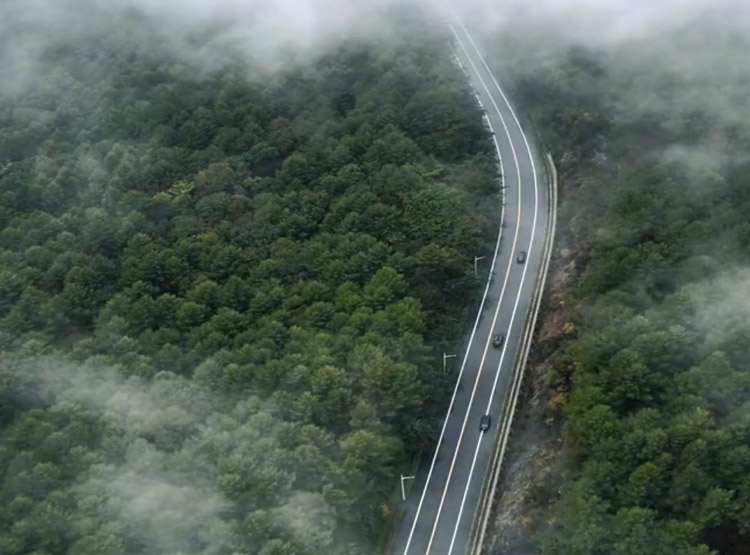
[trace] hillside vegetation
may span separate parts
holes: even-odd
[[[567,458],[563,466],[573,474],[553,508],[537,521],[541,553],[553,555],[746,553],[750,534],[750,284],[750,124],[722,118],[716,113],[739,89],[724,81],[720,90],[707,78],[682,79],[657,65],[628,72],[601,53],[578,48],[533,72],[518,83],[516,96],[530,112],[559,163],[562,177],[561,242],[574,253],[563,262],[574,260],[578,278],[563,296],[566,336],[553,360],[552,385],[558,392],[554,402],[562,408]],[[684,103],[684,96],[716,99],[698,108]],[[639,87],[637,101],[628,87],[635,83],[649,83],[649,90]]]
[[[398,473],[408,470],[412,455],[433,443],[437,410],[450,383],[435,355],[459,338],[476,283],[470,263],[495,227],[495,162],[481,116],[461,72],[453,64],[446,35],[403,19],[388,46],[376,40],[347,43],[309,66],[267,75],[231,58],[219,68],[205,68],[169,52],[134,21],[53,42],[40,54],[32,89],[0,97],[0,553],[93,555],[186,553],[283,555],[368,553],[396,510]]]

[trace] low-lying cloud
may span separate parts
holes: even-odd
[[[229,552],[244,548],[237,520],[260,508],[274,524],[270,533],[296,538],[323,553],[332,549],[338,516],[320,492],[295,489],[295,468],[287,442],[297,440],[285,431],[287,424],[274,417],[271,406],[251,396],[229,403],[225,396],[217,397],[195,382],[165,372],[148,381],[135,377],[124,377],[118,368],[101,367],[94,362],[79,365],[50,356],[13,362],[0,369],[5,378],[20,377],[28,390],[35,390],[33,405],[58,413],[86,415],[100,424],[103,436],[101,444],[84,458],[91,463],[65,491],[77,502],[66,518],[80,541],[96,537],[145,546],[148,553],[206,553]],[[266,539],[250,537],[258,550]],[[240,501],[232,497],[239,492],[250,500]],[[70,447],[79,457],[83,445]]]
[[[582,0],[496,1],[485,0],[373,0],[359,3],[348,0],[113,0],[104,4],[93,0],[7,0],[0,5],[0,96],[26,92],[38,86],[40,79],[52,79],[49,68],[40,63],[46,52],[64,43],[99,35],[140,41],[144,48],[162,48],[169,54],[210,70],[237,58],[247,60],[254,72],[283,70],[293,64],[302,65],[348,40],[389,39],[394,29],[393,15],[398,9],[419,8],[426,17],[445,15],[451,10],[458,14],[487,46],[490,56],[505,66],[513,66],[516,73],[533,72],[544,61],[565,51],[570,45],[583,45],[605,53],[605,63],[624,75],[620,92],[633,110],[689,110],[706,105],[725,121],[737,121],[744,116],[745,94],[750,83],[750,70],[745,62],[750,24],[750,4],[739,0],[628,0],[614,1]],[[656,84],[648,74],[659,68],[682,85],[671,97],[658,98],[652,94]]]

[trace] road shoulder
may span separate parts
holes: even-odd
[[[489,555],[537,555],[539,551],[534,540],[535,533],[543,524],[544,513],[557,498],[559,490],[566,477],[566,469],[562,456],[564,443],[559,399],[549,383],[549,372],[553,369],[555,353],[565,337],[568,318],[561,296],[574,274],[574,260],[569,258],[567,249],[556,248],[553,252],[548,283],[543,296],[541,308],[534,333],[534,338],[519,398],[519,402],[500,477],[496,490],[482,553]]]

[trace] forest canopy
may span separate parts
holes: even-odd
[[[531,114],[558,161],[563,200],[559,215],[558,240],[569,253],[557,261],[572,282],[559,296],[565,319],[560,344],[551,358],[550,380],[564,424],[565,455],[560,470],[538,488],[548,503],[537,516],[537,547],[544,555],[679,553],[687,555],[746,553],[750,535],[750,340],[750,273],[750,157],[750,122],[735,116],[740,91],[747,92],[747,70],[680,74],[672,66],[639,59],[637,52],[648,47],[638,42],[612,52],[577,46],[517,76],[515,96]],[[702,49],[702,22],[672,38],[687,52]],[[748,40],[728,33],[706,56],[711,59],[725,42],[735,48]],[[634,93],[627,87],[634,83],[649,83]]]
[[[117,25],[51,41],[36,61],[39,78],[28,92],[6,91],[0,100],[0,550],[4,554],[112,555],[121,553],[302,554],[369,553],[393,515],[396,478],[416,452],[432,444],[437,412],[449,383],[434,355],[459,338],[476,285],[470,262],[490,236],[499,204],[494,159],[478,107],[453,59],[446,34],[403,17],[388,40],[349,41],[306,65],[269,75],[230,57],[217,68],[198,67],[151,38],[134,15]]]

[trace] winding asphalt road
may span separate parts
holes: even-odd
[[[434,455],[423,462],[407,497],[404,517],[397,531],[392,550],[393,555],[463,555],[467,553],[470,536],[496,437],[501,427],[500,417],[506,402],[522,339],[522,327],[529,311],[536,282],[542,270],[543,247],[548,224],[548,196],[542,160],[531,141],[531,136],[525,134],[508,99],[491,73],[476,44],[462,23],[455,21],[452,25],[455,38],[454,52],[472,84],[486,115],[500,159],[505,190],[505,204],[495,252],[479,263],[490,263],[492,268],[475,324],[465,343],[465,350],[456,386]],[[492,425],[487,432],[480,432],[480,420],[483,414],[492,415]],[[507,338],[501,349],[492,347],[492,336],[503,332]],[[526,263],[515,261],[519,251],[527,251]]]

